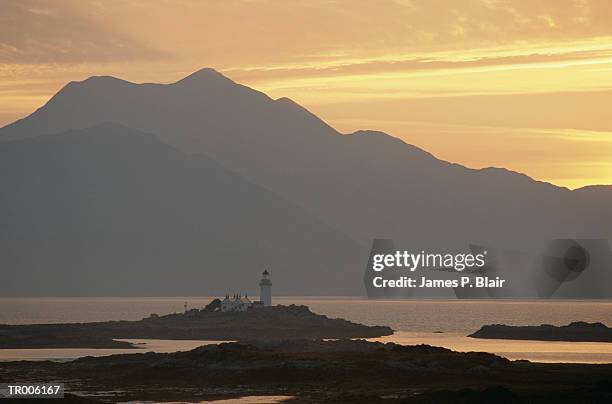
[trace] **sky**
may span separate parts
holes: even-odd
[[[429,151],[440,158],[475,168],[505,167],[554,184],[574,188],[592,184],[612,184],[612,2],[605,0],[352,0],[348,1],[318,0],[186,0],[66,1],[3,0],[0,4],[0,127],[31,113],[71,80],[82,80],[93,75],[111,75],[135,82],[173,82],[203,67],[211,67],[238,82],[264,92],[274,98],[290,97],[345,134],[362,129],[381,130]]]

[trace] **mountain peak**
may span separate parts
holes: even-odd
[[[207,67],[196,71],[185,77],[179,80],[175,84],[188,84],[192,85],[196,83],[226,82],[233,83],[234,82],[216,70],[212,68]]]
[[[86,82],[126,82],[128,81],[113,76],[105,75],[93,75],[95,76],[91,76],[84,80]]]
[[[80,86],[84,85],[97,87],[102,86],[102,87],[110,85],[129,85],[134,83],[112,76],[103,75],[99,76],[91,76],[81,81],[72,81],[67,84],[64,88],[71,88]]]

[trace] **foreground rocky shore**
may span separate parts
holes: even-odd
[[[588,342],[612,342],[612,329],[601,323],[573,322],[568,325],[562,326],[545,325],[533,326],[486,325],[474,333],[468,336],[474,338],[497,339],[530,340],[553,341]]]
[[[44,362],[22,362],[0,363],[0,381],[63,382],[72,393],[103,402],[132,401],[194,401],[257,395],[295,397],[289,401],[300,403],[454,403],[587,403],[612,402],[612,365],[540,364],[523,361],[511,361],[489,353],[460,353],[427,345],[407,346],[352,340],[318,341],[312,340],[291,340],[244,343],[229,343],[205,346],[187,352],[126,354],[95,358],[84,358],[66,363]]]
[[[393,334],[393,329],[383,326],[368,326],[351,322],[343,319],[331,319],[326,316],[313,313],[305,306],[275,306],[252,309],[242,312],[224,312],[193,309],[185,313],[160,316],[153,315],[138,321],[114,321],[90,323],[16,325],[0,325],[0,348],[129,348],[133,345],[114,339],[163,339],[186,340],[239,340],[252,339],[271,340],[305,338],[313,339],[362,338],[372,338]]]

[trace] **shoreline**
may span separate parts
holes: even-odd
[[[131,344],[119,340],[128,339],[195,340],[209,340],[220,341],[266,339],[276,340],[310,338],[315,339],[363,338],[379,337],[392,334],[393,330],[386,326],[370,326],[338,318],[330,318],[324,315],[313,313],[308,307],[295,305],[285,306],[278,305],[266,307],[253,308],[243,311],[216,311],[205,309],[192,309],[179,314],[158,315],[154,314],[137,321],[114,321],[83,323],[40,324],[18,325],[0,325],[0,348],[125,348],[132,348]]]
[[[138,353],[96,358],[84,358],[70,362],[0,362],[0,373],[14,380],[71,380],[83,395],[114,391],[113,401],[183,401],[270,395],[296,396],[295,402],[304,403],[350,401],[358,397],[364,402],[378,403],[421,402],[451,402],[459,396],[467,394],[475,402],[497,402],[499,397],[508,397],[514,402],[553,402],[570,397],[599,401],[612,395],[612,365],[548,364],[509,360],[489,353],[477,352],[462,353],[427,345],[412,345],[386,344],[356,340],[321,341],[316,340],[292,340],[288,341],[254,341],[250,344],[232,343],[205,346],[189,351],[166,354],[158,353]]]
[[[535,363],[542,363],[607,364],[612,363],[612,344],[604,343],[588,343],[506,340],[480,339],[471,338],[459,333],[447,333],[396,331],[393,335],[377,338],[367,338],[372,342],[391,342],[404,345],[412,345],[425,344],[449,349],[459,352],[467,352],[474,351],[491,353],[512,360],[528,360]],[[124,341],[136,344],[134,348],[128,349],[70,349],[64,348],[46,349],[42,348],[32,349],[0,349],[0,362],[23,359],[33,361],[49,360],[54,361],[63,361],[72,360],[87,356],[101,356],[128,353],[140,353],[147,352],[168,353],[191,350],[199,346],[227,342],[223,341],[185,340],[133,339]],[[137,345],[143,341],[146,345]]]
[[[502,341],[467,338],[484,324],[498,322],[525,324],[551,321],[555,324],[563,324],[580,319],[591,321],[602,321],[612,325],[612,302],[598,302],[538,301],[533,305],[521,300],[490,301],[484,306],[480,300],[475,301],[439,299],[415,300],[373,300],[333,296],[328,298],[314,297],[306,298],[286,297],[275,297],[275,301],[281,304],[307,304],[315,312],[324,314],[330,318],[345,318],[357,323],[372,324],[384,321],[395,330],[389,341],[406,344],[425,343],[460,351],[488,351],[513,359],[524,359],[541,362],[554,363],[572,362],[579,363],[610,363],[610,348],[597,344],[579,343],[575,344],[551,343],[552,351],[541,343],[515,340]],[[53,324],[63,320],[86,322],[98,319],[141,318],[152,312],[167,313],[182,309],[184,302],[188,301],[190,307],[204,305],[210,301],[208,297],[194,298],[177,297],[149,298],[135,297],[111,299],[98,297],[93,299],[80,297],[76,298],[44,298],[45,305],[37,298],[20,298],[18,302],[0,297],[0,318],[13,319],[19,316],[34,322],[41,318]],[[60,360],[98,353],[81,350],[58,354],[59,349],[47,354],[23,351],[23,358],[46,359],[61,356]],[[0,351],[0,358],[15,358],[14,354]]]

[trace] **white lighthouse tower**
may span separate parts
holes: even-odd
[[[266,269],[262,274],[262,278],[259,283],[260,287],[260,300],[263,304],[263,306],[272,306],[271,288],[272,284],[269,277],[269,273]]]

